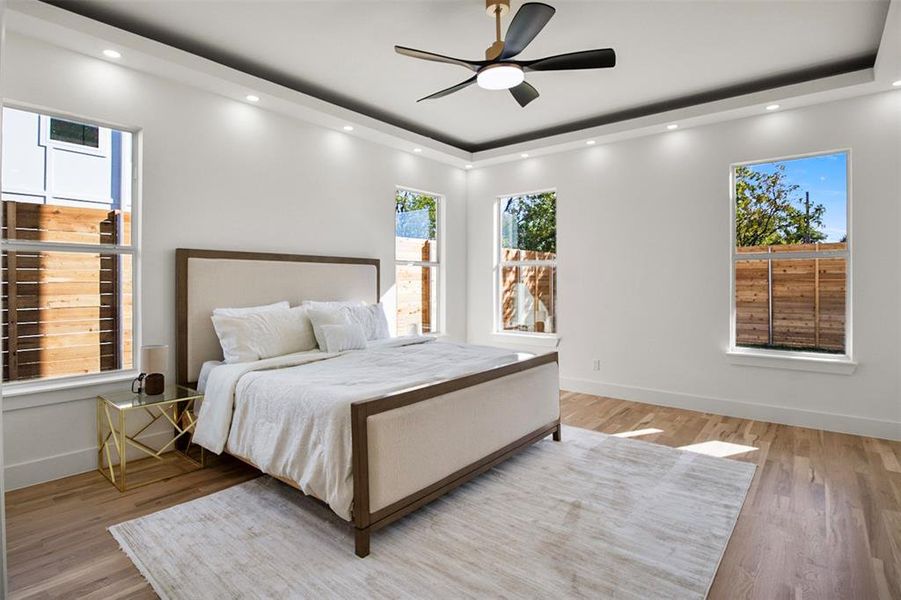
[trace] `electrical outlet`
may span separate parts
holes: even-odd
[[[600,371],[601,367],[601,362],[598,358],[593,361],[593,370],[596,371]]]

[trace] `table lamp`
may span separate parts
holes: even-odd
[[[142,390],[138,390],[148,395],[157,395],[163,393],[165,386],[164,373],[167,365],[168,357],[168,345],[147,345],[142,347],[141,352],[141,367],[142,373],[139,379],[143,378],[143,383]]]

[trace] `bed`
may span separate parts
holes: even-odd
[[[371,534],[480,474],[529,445],[548,436],[560,441],[557,353],[531,355],[413,336],[386,340],[362,350],[330,355],[320,351],[266,359],[253,364],[215,366],[223,354],[210,318],[214,308],[261,305],[285,299],[296,305],[307,299],[377,303],[381,297],[378,259],[186,249],[176,251],[177,379],[183,385],[195,386],[203,370],[207,391],[201,411],[208,448],[227,452],[327,504],[354,527],[356,555],[369,555]]]

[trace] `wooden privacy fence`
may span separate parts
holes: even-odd
[[[432,268],[412,265],[397,265],[395,282],[397,309],[397,335],[405,335],[411,325],[421,326],[422,333],[430,333],[432,320]],[[405,238],[397,237],[396,242],[396,257],[417,257],[416,260],[426,262],[430,260],[435,241],[415,238]]]
[[[763,246],[738,248],[738,254],[754,252],[769,252],[775,256],[769,259],[737,260],[735,266],[736,341],[738,345],[835,352],[845,352],[847,261],[842,257],[833,257],[780,260],[777,255],[789,255],[793,252],[815,252],[847,249],[846,243],[822,243],[784,246]]]
[[[524,330],[552,333],[556,326],[552,319],[555,317],[556,292],[555,269],[549,266],[504,266],[501,275],[502,281],[501,304],[503,330]],[[555,253],[520,250],[503,248],[502,261],[552,261],[556,259]],[[523,285],[531,300],[530,315],[524,315],[525,307],[518,305]],[[535,325],[519,325],[519,318],[524,316]]]
[[[36,250],[3,251],[2,261],[3,277],[3,379],[8,381],[99,372],[132,367],[132,271],[131,256],[127,255]],[[94,244],[130,243],[130,214],[119,211],[10,202],[4,202],[3,235],[6,239]]]

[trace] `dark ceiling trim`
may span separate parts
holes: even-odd
[[[348,96],[342,95],[313,83],[230,52],[174,33],[166,29],[147,24],[117,12],[113,2],[97,5],[76,0],[40,0],[45,3],[189,53],[318,99],[400,128],[464,150],[467,145],[465,141],[419,125]]]
[[[495,149],[514,144],[533,141],[548,137],[720,100],[870,68],[875,64],[876,52],[816,66],[793,72],[716,89],[540,129],[517,135],[476,143],[470,143],[409,121],[389,112],[305,80],[211,45],[201,43],[159,27],[152,26],[116,12],[113,3],[98,5],[72,0],[40,0],[43,2],[192,54],[366,116],[471,153]]]
[[[876,52],[845,60],[826,64],[777,76],[761,79],[641,106],[529,132],[519,135],[496,139],[483,143],[469,145],[468,151],[475,152],[490,150],[505,146],[532,141],[551,136],[572,132],[702,104],[815,80],[871,68],[875,65]]]

